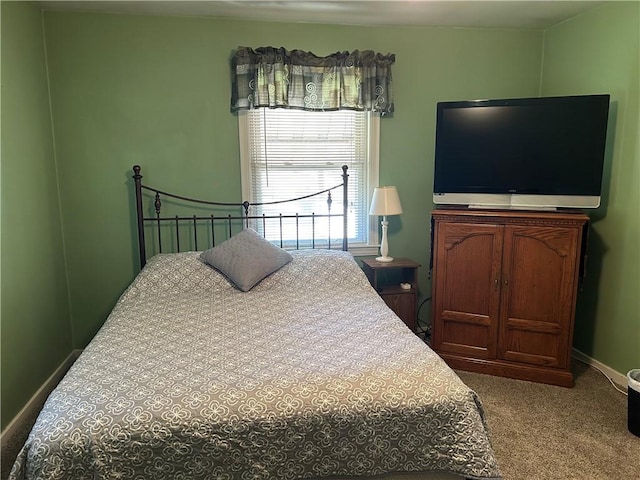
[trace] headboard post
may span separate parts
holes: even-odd
[[[347,252],[348,248],[348,189],[348,179],[349,175],[347,174],[348,166],[343,164],[342,168],[343,186],[343,245],[342,250]]]
[[[142,192],[142,186],[141,182],[142,176],[140,173],[141,169],[140,165],[134,165],[133,168],[134,174],[133,178],[135,183],[136,205],[139,247],[140,263],[140,267],[143,268],[146,262],[146,250],[145,246],[143,213]]]

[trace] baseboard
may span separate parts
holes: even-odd
[[[574,347],[572,350],[572,356],[576,359],[601,371],[601,373],[609,378],[614,383],[622,389],[626,391],[627,387],[627,379],[626,375],[621,373],[602,363],[590,357]]]
[[[60,381],[78,357],[82,350],[77,349],[72,351],[69,355],[53,373],[42,385],[25,405],[0,434],[0,447],[4,450],[7,444],[10,443],[17,432],[24,431],[23,426],[26,421],[34,416],[44,403],[51,392]]]

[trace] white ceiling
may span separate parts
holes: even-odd
[[[255,1],[250,0],[178,1],[50,1],[36,2],[46,10],[67,10],[137,14],[224,17],[274,21],[363,25],[415,25],[469,27],[495,27],[544,29],[593,8],[597,7],[605,1],[500,1],[418,0],[338,1],[311,0]]]

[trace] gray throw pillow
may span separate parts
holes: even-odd
[[[220,271],[242,291],[247,292],[263,279],[276,271],[291,261],[293,257],[289,253],[266,240],[253,229],[247,228],[223,242],[219,245],[201,253],[200,259]]]

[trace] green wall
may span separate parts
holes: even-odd
[[[1,2],[2,112],[1,148],[2,164],[1,189],[1,262],[2,266],[1,289],[1,405],[2,429],[12,419],[36,391],[71,352],[71,332],[56,173],[45,62],[41,12],[30,4]]]
[[[146,180],[160,188],[178,191],[197,197],[239,200],[240,176],[236,117],[229,112],[230,84],[229,59],[237,45],[298,48],[324,55],[340,50],[369,49],[397,54],[394,71],[396,114],[381,121],[381,184],[397,184],[405,213],[390,219],[390,243],[395,256],[410,256],[421,263],[421,297],[429,296],[430,285],[427,277],[436,101],[538,95],[541,89],[550,94],[610,91],[614,96],[616,137],[609,149],[609,191],[603,209],[595,214],[591,244],[590,274],[579,304],[576,346],[604,363],[622,371],[639,365],[637,355],[629,354],[637,314],[637,248],[638,239],[637,200],[638,143],[637,6],[608,6],[544,32],[537,30],[342,26],[270,23],[220,19],[51,12],[44,13],[44,40],[41,15],[33,5],[2,2],[2,401],[3,427],[73,348],[83,348],[92,337],[138,269],[130,166],[140,163]],[[635,55],[635,69],[624,70],[625,55]],[[48,98],[45,64],[48,68],[50,94]],[[53,144],[49,100],[54,128]],[[426,307],[420,317],[428,318]]]
[[[396,114],[381,121],[381,184],[397,184],[405,213],[390,220],[390,242],[394,255],[412,257],[424,265],[421,274],[423,296],[428,294],[429,214],[431,208],[435,105],[438,100],[502,96],[535,95],[539,89],[542,31],[389,27],[358,27],[235,21],[217,19],[69,13],[45,13],[45,25],[65,239],[75,347],[83,347],[96,332],[116,300],[135,274],[136,260],[130,166],[139,163],[147,180],[159,188],[188,193],[196,197],[240,200],[240,181],[237,118],[229,112],[230,88],[229,59],[237,45],[259,46],[272,45],[310,50],[321,56],[340,50],[369,49],[397,54],[394,69]]]
[[[603,201],[601,208],[591,214],[592,226],[588,249],[587,277],[579,299],[576,317],[574,346],[586,354],[623,373],[640,365],[640,216],[638,212],[640,205],[640,96],[640,2],[612,2],[546,31],[542,83],[542,94],[549,95],[611,93],[611,105],[607,146]]]

